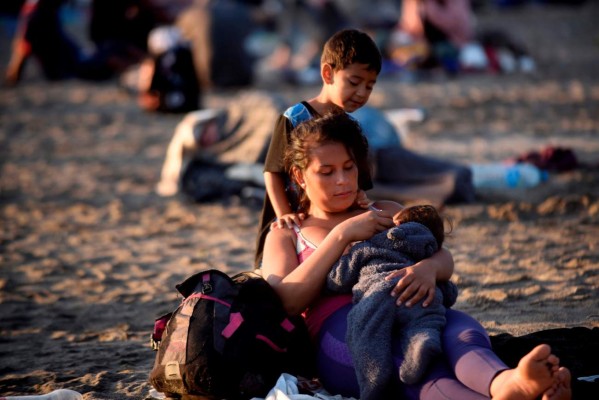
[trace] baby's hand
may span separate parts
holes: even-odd
[[[294,223],[299,226],[301,226],[301,222],[305,217],[305,213],[294,214],[296,213],[290,213],[281,216],[275,221],[271,225],[271,229],[280,228],[284,228],[286,227],[290,229],[292,228]]]
[[[374,203],[369,199],[364,191],[360,189],[357,193],[356,199],[356,203],[360,208],[367,209]]]

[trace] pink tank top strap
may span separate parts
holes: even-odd
[[[299,263],[301,263],[311,255],[315,250],[318,247],[304,237],[301,231],[300,227],[295,224],[292,226],[297,237],[296,246],[296,251],[298,258]]]

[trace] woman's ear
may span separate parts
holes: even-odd
[[[298,185],[303,188],[305,185],[302,172],[296,167],[292,167],[291,174],[291,175],[293,179],[297,184]]]
[[[334,71],[331,65],[327,63],[324,63],[321,68],[321,75],[324,83],[327,84],[332,84],[333,82]]]

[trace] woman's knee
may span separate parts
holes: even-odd
[[[449,349],[460,348],[468,346],[480,346],[490,348],[491,344],[485,329],[480,323],[470,316],[460,311],[449,309],[446,314],[447,323],[443,333],[443,341],[445,349]]]

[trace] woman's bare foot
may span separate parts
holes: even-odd
[[[569,400],[572,398],[571,383],[571,375],[569,370],[564,367],[560,367],[554,377],[554,385],[545,392],[543,394],[542,400]]]
[[[559,366],[559,359],[551,353],[551,347],[545,344],[536,347],[522,358],[515,369],[506,370],[502,372],[492,381],[490,391],[492,399],[499,400],[533,400],[550,389],[555,382],[554,377],[558,370]],[[558,398],[550,397],[557,400]]]

